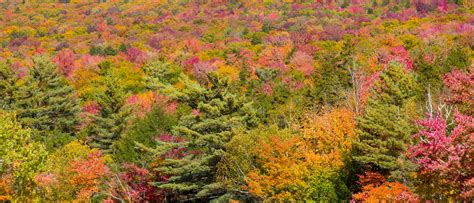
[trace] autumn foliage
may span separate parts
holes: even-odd
[[[471,0],[320,0],[207,1],[53,0],[43,1],[8,0],[0,2],[0,202],[309,202],[470,202],[474,201],[474,119],[474,5]]]
[[[362,192],[353,195],[353,201],[370,202],[418,202],[419,200],[417,196],[411,191],[411,189],[401,183],[397,182],[392,182],[386,181],[384,177],[377,173],[371,172],[367,172],[363,175],[360,175],[359,184],[363,185],[362,186]]]

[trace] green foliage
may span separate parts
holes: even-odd
[[[166,182],[160,182],[154,183],[160,188],[175,192],[179,195],[184,195],[179,198],[185,200],[198,199],[205,200],[225,193],[225,188],[221,183],[215,182],[217,175],[217,165],[224,155],[225,151],[225,145],[234,135],[231,129],[242,128],[248,128],[256,125],[256,120],[255,113],[252,108],[251,103],[246,102],[243,98],[230,92],[228,81],[212,74],[208,76],[211,83],[210,88],[199,94],[199,100],[190,99],[185,101],[192,107],[195,108],[191,114],[181,117],[179,123],[173,130],[175,134],[185,139],[185,141],[176,143],[172,142],[158,142],[158,146],[154,151],[159,155],[167,154],[171,149],[177,149],[185,148],[187,152],[183,158],[179,159],[165,159],[163,164],[158,167],[155,170],[171,176]]]
[[[128,121],[132,118],[130,106],[126,104],[126,98],[132,94],[144,90],[143,74],[138,70],[132,68],[126,63],[111,64],[108,60],[98,65],[101,69],[100,74],[103,78],[100,82],[101,86],[105,87],[103,92],[95,92],[94,98],[100,106],[100,113],[87,115],[91,121],[86,128],[81,131],[81,137],[85,137],[90,146],[102,149],[104,153],[111,153],[111,147],[114,141],[120,138],[121,134],[125,131],[128,125]]]
[[[48,157],[45,163],[45,167],[46,171],[41,175],[52,175],[56,181],[52,184],[47,182],[41,183],[45,185],[44,186],[41,195],[44,200],[53,201],[69,201],[74,200],[74,186],[69,182],[71,174],[68,170],[72,162],[87,158],[87,155],[92,152],[92,149],[86,145],[83,144],[78,141],[72,141],[51,153]]]
[[[4,111],[0,111],[0,178],[3,179],[12,178],[12,195],[14,200],[23,201],[32,200],[36,195],[36,187],[35,176],[46,167],[44,164],[47,154],[45,147],[41,144],[32,140],[31,137],[31,130],[26,128],[22,128],[20,122],[16,121],[16,116],[12,113],[8,113]]]
[[[458,69],[466,71],[469,67],[471,62],[470,61],[468,54],[466,53],[469,51],[460,47],[454,47],[449,51],[445,64],[445,68],[446,72],[449,72],[454,67]]]
[[[260,139],[268,141],[270,136],[275,135],[279,135],[289,137],[291,136],[290,130],[286,129],[282,130],[275,126],[263,126],[261,125],[247,132],[245,131],[238,131],[234,137],[226,144],[226,151],[222,160],[218,166],[218,180],[223,183],[230,193],[235,193],[239,194],[239,192],[246,184],[245,180],[246,176],[255,166],[254,160],[257,155],[253,149],[258,148]]]
[[[88,126],[81,131],[82,137],[86,137],[86,139],[90,146],[101,149],[105,153],[111,153],[111,149],[112,145],[120,136],[127,128],[127,122],[131,115],[131,111],[129,107],[123,105],[123,103],[113,99],[114,93],[111,95],[107,95],[104,99],[110,102],[103,106],[99,114],[92,114],[88,115],[92,121],[88,125]]]
[[[15,113],[0,121],[0,153],[0,201],[26,202],[82,201],[151,202],[161,201],[222,202],[237,200],[244,202],[261,201],[345,201],[352,197],[354,201],[375,201],[383,199],[406,200],[401,194],[416,199],[409,190],[424,174],[427,163],[407,158],[406,145],[417,139],[408,137],[413,131],[413,125],[425,112],[425,103],[456,109],[466,114],[472,113],[472,79],[474,48],[472,0],[439,0],[431,2],[419,0],[371,0],[358,2],[349,0],[287,1],[227,1],[222,3],[186,0],[177,2],[155,1],[144,3],[127,0],[123,2],[100,0],[98,4],[81,0],[48,0],[48,4],[15,0],[0,4],[0,111]],[[426,183],[427,188],[435,188],[431,178],[448,187],[440,189],[457,201],[472,200],[474,181],[466,181],[462,172],[461,179],[441,178],[434,173]],[[60,71],[44,57],[36,57],[42,54],[54,56]],[[451,189],[451,185],[464,186],[466,193],[462,194]],[[110,175],[105,158],[118,167]],[[458,154],[469,143],[461,142],[452,153]],[[7,153],[18,154],[8,159],[8,165],[1,165]],[[470,170],[469,165],[453,168],[461,172]],[[43,156],[44,148],[52,153],[45,162]],[[429,90],[430,100],[425,102],[424,90]],[[379,176],[390,182],[372,182]],[[406,70],[389,63],[398,61]],[[454,125],[448,125],[448,131],[456,131]],[[440,153],[454,149],[443,148]],[[457,161],[451,157],[447,162]]]
[[[18,79],[18,78],[15,72],[8,66],[4,63],[0,63],[0,109],[11,109],[14,101],[14,93],[17,88],[16,83]]]
[[[317,58],[321,65],[320,69],[317,69],[318,75],[315,81],[314,88],[310,89],[309,94],[310,98],[316,103],[320,105],[335,105],[346,98],[346,92],[350,86],[350,76],[348,66],[349,53],[343,53],[344,48],[349,51],[349,47],[341,42],[329,41],[325,41],[320,45],[323,50],[318,54]]]
[[[436,93],[442,90],[443,84],[443,78],[446,73],[450,72],[453,68],[463,70],[465,71],[469,69],[470,62],[466,51],[458,47],[453,47],[448,51],[446,58],[436,60],[430,63],[425,60],[423,56],[419,56],[418,60],[415,60],[415,66],[417,69],[417,79],[422,86],[426,88],[430,87],[432,91]]]
[[[43,142],[47,147],[50,150],[65,144],[71,140],[76,135],[76,128],[80,120],[79,114],[81,110],[78,100],[73,90],[63,76],[59,72],[56,66],[51,63],[48,58],[43,56],[33,58],[33,66],[30,70],[28,75],[18,81],[13,97],[13,103],[10,108],[16,111],[18,119],[22,124],[31,128],[33,139]]]
[[[95,55],[106,56],[114,56],[118,54],[119,52],[119,51],[110,46],[111,45],[104,47],[92,45],[89,50],[89,54],[95,56]]]
[[[443,83],[442,79],[447,70],[444,70],[444,68],[438,64],[430,64],[423,60],[424,59],[420,59],[415,61],[415,67],[417,67],[418,76],[417,78],[420,83],[424,85],[423,86],[427,88],[429,87],[434,90],[437,91],[437,90],[441,90]]]
[[[398,164],[409,143],[411,133],[413,132],[413,125],[409,119],[409,107],[415,98],[414,94],[417,87],[412,74],[407,72],[400,66],[396,64],[391,64],[380,76],[380,81],[376,84],[376,88],[371,92],[362,116],[358,117],[357,122],[357,132],[359,140],[354,143],[355,152],[354,159],[359,162],[373,167],[374,170],[378,170],[385,175],[400,168]]]
[[[326,202],[327,201],[331,202],[336,201],[341,199],[341,197],[338,197],[338,193],[347,193],[347,189],[344,184],[340,182],[338,174],[334,173],[334,172],[329,170],[325,171],[324,169],[320,171],[315,171],[314,170],[309,180],[310,190],[306,192],[309,194],[309,198],[315,200]],[[341,186],[343,188],[337,188]]]
[[[118,162],[135,163],[142,165],[150,164],[150,157],[146,157],[145,153],[139,149],[137,145],[138,143],[142,146],[151,147],[154,145],[156,139],[162,134],[171,132],[172,127],[176,125],[177,121],[176,117],[165,112],[163,110],[160,106],[157,106],[142,119],[137,120],[113,145],[113,153],[114,157]]]
[[[181,68],[173,64],[163,61],[158,60],[147,64],[142,68],[145,74],[144,81],[145,79],[146,88],[153,90],[160,90],[169,85],[173,85],[179,82],[184,73],[182,72]]]

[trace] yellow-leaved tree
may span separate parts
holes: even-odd
[[[292,134],[292,136],[275,134],[266,139],[258,138],[258,144],[252,149],[256,157],[254,167],[247,175],[245,179],[247,184],[246,189],[252,194],[265,199],[284,200],[308,200],[327,201],[350,198],[350,194],[348,190],[344,185],[339,174],[344,165],[344,156],[350,152],[351,144],[351,140],[355,138],[354,130],[355,124],[353,112],[349,109],[345,108],[337,108],[325,112],[321,114],[307,113],[298,127],[299,133]]]

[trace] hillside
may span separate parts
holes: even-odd
[[[386,201],[417,202],[429,200],[474,202],[474,4],[468,0],[376,0],[256,1],[114,1],[99,3],[67,0],[47,3],[20,1],[0,1],[0,201],[25,202],[88,201],[97,202],[184,202],[339,201],[372,202]]]

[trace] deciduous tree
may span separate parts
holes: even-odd
[[[21,123],[17,121],[15,114],[6,112],[0,110],[0,180],[0,196],[3,200],[24,201],[36,199],[36,188],[35,175],[42,171],[45,167],[44,163],[47,153],[43,144],[33,141],[31,138],[31,130],[27,128],[22,128]]]

